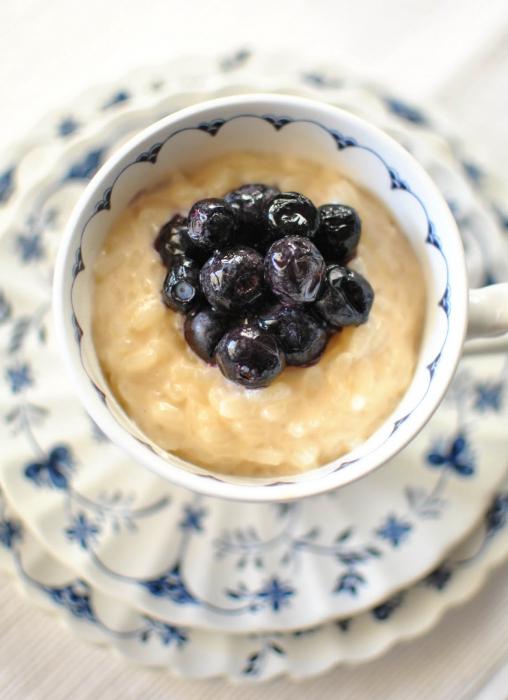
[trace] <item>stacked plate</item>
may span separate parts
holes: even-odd
[[[383,469],[339,491],[292,504],[239,504],[199,497],[175,487],[139,467],[105,439],[74,398],[62,369],[54,339],[50,309],[52,265],[62,229],[77,197],[105,158],[136,130],[181,107],[219,95],[261,90],[303,94],[347,108],[386,129],[421,161],[444,192],[463,234],[472,286],[508,280],[508,244],[501,231],[508,223],[501,204],[507,191],[470,161],[445,122],[346,76],[340,70],[299,68],[295,57],[256,57],[244,51],[216,62],[192,59],[128,77],[122,84],[96,90],[46,120],[0,167],[0,354],[3,370],[0,388],[1,445],[0,568],[13,574],[32,600],[63,617],[76,635],[111,646],[141,664],[165,667],[187,678],[225,675],[236,680],[264,679],[283,673],[303,678],[339,663],[368,661],[398,642],[428,631],[448,608],[474,595],[490,570],[508,555],[508,437],[506,433],[508,364],[504,356],[464,358],[446,400],[417,440]]]

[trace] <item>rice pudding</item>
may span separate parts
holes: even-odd
[[[423,276],[412,247],[380,201],[336,171],[313,162],[277,155],[237,152],[207,162],[194,170],[176,172],[155,188],[138,195],[115,222],[96,261],[93,307],[93,336],[100,364],[110,387],[127,413],[153,442],[184,459],[214,471],[242,475],[284,475],[310,470],[338,458],[369,437],[395,408],[410,383],[416,364],[425,312],[425,289]],[[225,379],[217,368],[204,362],[188,347],[183,334],[184,318],[162,304],[160,291],[166,272],[152,244],[161,226],[176,213],[186,214],[193,203],[207,197],[219,197],[248,181],[275,185],[282,191],[301,191],[317,205],[336,201],[354,207],[363,222],[358,254],[348,266],[365,276],[375,290],[375,302],[365,325],[345,328],[331,338],[318,364],[308,368],[288,367],[268,388],[248,390]]]

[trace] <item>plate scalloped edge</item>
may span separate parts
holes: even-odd
[[[508,489],[498,493],[485,516],[483,525],[458,548],[451,559],[444,563],[420,584],[352,620],[334,621],[310,630],[239,637],[225,634],[180,628],[137,614],[111,614],[116,602],[100,595],[66,567],[54,561],[23,528],[16,515],[0,500],[0,569],[16,578],[25,596],[41,608],[58,616],[73,633],[87,641],[111,648],[122,656],[139,664],[165,669],[180,677],[191,678],[223,677],[233,682],[265,681],[285,674],[295,681],[323,673],[340,664],[355,665],[378,658],[399,643],[417,638],[432,629],[449,610],[471,599],[479,590],[490,572],[503,563],[508,555]],[[24,564],[23,548],[29,551],[29,565]],[[103,621],[107,610],[115,622]],[[118,625],[119,618],[123,623],[123,628]]]

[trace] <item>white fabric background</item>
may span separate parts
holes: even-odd
[[[472,141],[488,165],[508,178],[508,0],[214,0],[149,0],[2,0],[0,4],[0,147],[23,137],[44,114],[97,83],[110,81],[139,66],[161,63],[182,54],[227,52],[243,46],[261,50],[290,49],[328,63],[334,61],[389,85],[395,93],[440,106],[455,120],[462,134]],[[19,596],[11,582],[0,579],[0,698],[10,700],[158,699],[187,700],[216,697],[226,700],[298,700],[306,698],[353,700],[466,700],[474,698],[508,655],[508,567],[503,568],[472,603],[449,614],[429,636],[397,648],[371,665],[339,670],[297,685],[281,680],[258,687],[231,687],[219,681],[189,683],[161,673],[134,668],[102,649],[90,647],[70,636],[54,619],[34,609]],[[508,678],[504,675],[480,700],[507,700]]]

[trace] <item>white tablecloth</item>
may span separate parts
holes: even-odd
[[[1,0],[0,9],[0,133],[5,146],[24,136],[45,113],[98,82],[110,81],[139,66],[163,62],[182,54],[226,51],[245,46],[260,50],[289,48],[328,63],[335,60],[354,71],[367,74],[409,98],[436,104],[453,117],[488,165],[508,178],[508,0],[271,0],[184,0],[154,0],[142,3],[131,0]],[[109,653],[74,639],[54,619],[31,607],[16,591],[12,582],[0,579],[0,698],[9,700],[50,698],[54,700],[111,699],[189,700],[216,697],[241,700],[317,698],[415,700],[507,700],[508,674],[502,671],[486,690],[480,691],[508,658],[508,567],[503,568],[472,603],[449,614],[428,636],[396,648],[376,662],[352,669],[343,668],[297,685],[281,680],[259,687],[232,687],[220,682],[186,682],[161,673],[134,668]]]

